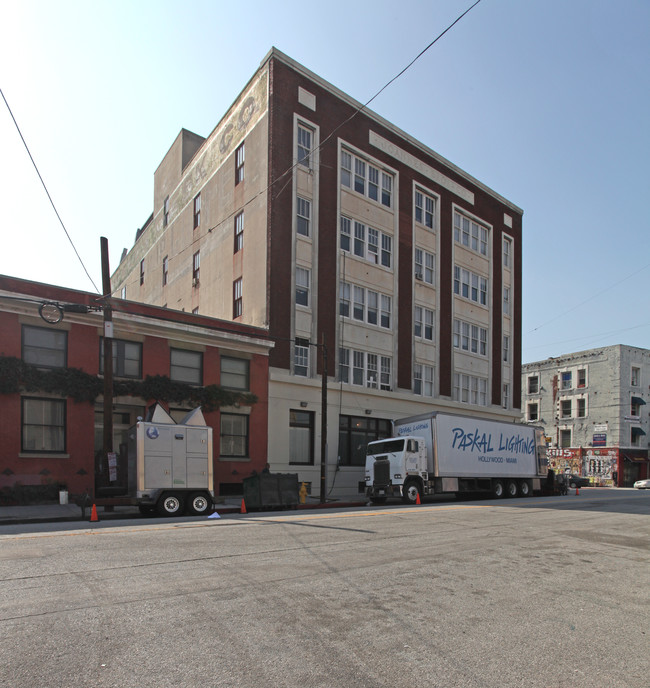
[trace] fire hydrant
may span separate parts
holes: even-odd
[[[307,483],[302,481],[301,486],[299,492],[299,499],[301,504],[305,504],[308,492],[307,489]]]

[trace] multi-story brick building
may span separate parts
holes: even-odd
[[[570,354],[524,365],[522,369],[525,421],[544,426],[550,440],[549,459],[554,470],[562,472],[566,470],[592,478],[598,483],[631,486],[636,480],[648,477],[648,435],[650,427],[646,402],[650,383],[650,351],[645,349],[615,345]]]
[[[319,483],[322,355],[326,350],[328,367],[326,457],[329,468],[327,491],[355,495],[363,475],[365,443],[390,433],[390,420],[437,407],[515,421],[520,417],[521,241],[523,211],[424,145],[274,48],[211,134],[205,139],[183,129],[154,174],[154,210],[113,276],[113,287],[121,297],[267,328],[275,346],[270,355],[270,417],[269,460],[274,470],[298,470],[301,480]]]
[[[165,377],[173,394],[173,385],[218,393],[211,384],[232,393],[225,398],[232,404],[204,412],[206,422],[215,429],[213,450],[216,493],[241,490],[241,479],[264,469],[267,458],[268,407],[267,402],[268,353],[271,347],[266,331],[243,324],[183,313],[171,314],[158,307],[113,300],[113,378],[133,391],[116,395],[113,400],[113,448],[117,455],[117,478],[111,479],[102,449],[104,416],[101,378],[103,374],[103,320],[98,295],[12,278],[0,275],[0,487],[10,494],[14,491],[38,494],[37,486],[64,484],[72,493],[119,494],[126,492],[127,431],[155,400],[163,403],[178,423],[192,407],[187,401],[140,396],[136,386],[150,377],[155,379],[149,389],[164,393]],[[43,303],[77,307],[58,322],[49,322],[40,315]]]

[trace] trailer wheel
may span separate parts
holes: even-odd
[[[189,512],[195,515],[202,515],[208,512],[211,506],[211,502],[205,493],[200,492],[191,494],[189,500]]]
[[[403,488],[403,502],[407,504],[416,504],[418,497],[420,494],[420,488],[418,482],[413,480],[408,480],[405,484]]]
[[[502,481],[497,480],[492,483],[492,495],[496,498],[500,498],[504,497],[505,493],[504,487]]]
[[[509,480],[506,485],[506,495],[511,498],[516,497],[518,493],[518,489],[517,482],[513,480]]]
[[[520,482],[519,486],[519,490],[522,497],[529,497],[531,494],[530,486],[528,482],[524,480]]]
[[[157,504],[158,513],[163,516],[178,516],[182,514],[184,509],[184,502],[182,496],[177,493],[167,493],[162,495]]]

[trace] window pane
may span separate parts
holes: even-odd
[[[23,326],[23,360],[27,363],[41,367],[66,367],[67,331],[35,327]]]
[[[225,357],[221,356],[221,386],[229,389],[242,390],[249,390],[249,361],[245,359]]]
[[[200,352],[172,349],[171,356],[170,377],[173,381],[184,382],[189,384],[198,385],[202,384],[202,353]]]

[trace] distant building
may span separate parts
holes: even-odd
[[[650,397],[650,350],[620,345],[615,345],[575,353],[523,365],[522,374],[525,421],[543,426],[550,441],[549,459],[555,470],[562,472],[568,469],[602,483],[630,487],[635,480],[649,477],[648,452],[650,428],[647,401]]]
[[[113,448],[117,455],[117,475],[112,480],[103,454],[103,395],[92,400],[76,401],[75,395],[85,395],[84,387],[103,377],[103,320],[98,295],[7,277],[0,276],[0,486],[4,498],[27,496],[36,499],[50,487],[64,484],[72,494],[117,495],[125,492],[127,431],[154,401],[161,401],[178,423],[192,407],[186,403],[124,394],[113,399]],[[162,376],[195,389],[215,384],[229,391],[255,394],[258,401],[203,413],[207,423],[214,428],[214,486],[216,494],[241,493],[242,478],[263,470],[267,460],[268,388],[268,352],[271,347],[265,331],[242,324],[182,313],[170,313],[156,307],[113,300],[113,378],[124,383],[139,384],[149,376]],[[56,321],[57,310],[52,304],[92,307],[90,312],[66,312],[60,322],[49,322],[40,315],[42,304],[49,304],[43,314]],[[15,386],[18,373],[27,379]]]
[[[431,409],[450,410],[514,422],[520,418],[521,270],[522,210],[424,145],[274,48],[207,139],[183,129],[154,173],[153,211],[113,276],[114,293],[128,299],[266,328],[276,347],[270,352],[269,460],[274,470],[298,472],[300,479],[318,486],[320,466],[323,350],[327,352],[327,494],[354,496],[364,481],[365,443],[390,434],[391,420]]]

